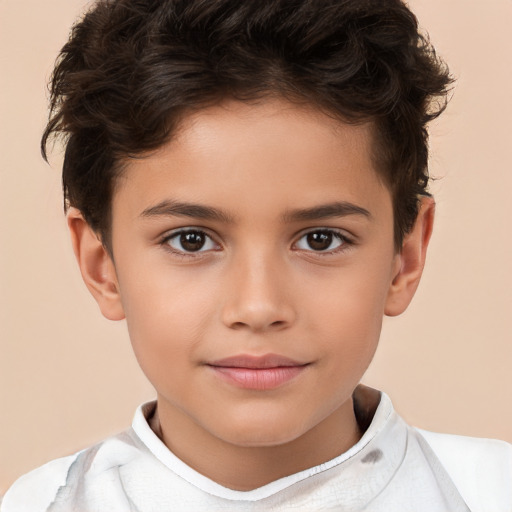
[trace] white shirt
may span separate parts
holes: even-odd
[[[7,492],[0,508],[0,512],[98,512],[237,511],[305,511],[328,510],[387,512],[512,512],[512,445],[499,441],[430,433],[408,426],[395,412],[388,396],[383,393],[370,425],[360,440],[346,452],[327,462],[249,491],[237,491],[222,486],[197,472],[175,456],[162,442],[149,426],[148,420],[155,410],[155,402],[148,402],[137,409],[131,429],[71,456],[55,460],[21,477]]]

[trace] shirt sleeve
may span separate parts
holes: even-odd
[[[0,503],[0,512],[46,512],[53,502],[61,486],[65,485],[68,471],[78,455],[78,454],[67,457],[56,459],[28,473],[20,478],[10,487]]]
[[[472,512],[512,512],[512,445],[503,441],[434,433],[417,429],[434,451],[468,505]]]

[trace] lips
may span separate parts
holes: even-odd
[[[267,390],[279,387],[294,379],[306,370],[310,363],[302,363],[283,356],[272,354],[268,354],[263,356],[239,355],[215,361],[208,364],[215,374],[224,381],[241,388],[257,390]]]

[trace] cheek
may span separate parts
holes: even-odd
[[[309,297],[311,315],[309,319],[314,325],[313,329],[323,334],[320,342],[326,350],[343,360],[343,365],[358,366],[369,364],[377,345],[381,329],[388,286],[387,274],[380,269],[371,270],[365,265],[361,265],[361,271],[354,267],[340,271],[324,281],[321,292]]]
[[[150,372],[167,371],[171,365],[178,373],[184,362],[194,361],[195,349],[210,325],[215,303],[211,287],[199,285],[198,280],[192,280],[182,273],[172,273],[170,268],[161,271],[147,270],[138,273],[136,278],[130,278],[129,273],[119,279],[128,329],[135,354],[141,366],[151,380]]]

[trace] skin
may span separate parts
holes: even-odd
[[[433,220],[434,201],[424,198],[416,224],[398,253],[394,250],[392,200],[390,192],[377,173],[371,156],[372,124],[353,126],[336,121],[312,108],[271,100],[253,106],[231,101],[188,116],[175,137],[163,147],[144,158],[127,161],[113,198],[112,258],[77,210],[71,209],[68,218],[75,252],[85,281],[107,319],[126,319],[136,358],[157,392],[158,414],[153,427],[168,447],[187,464],[219,483],[233,489],[248,490],[331,459],[355,444],[361,435],[353,410],[352,395],[377,348],[383,315],[399,315],[410,302],[420,279]],[[254,356],[277,354],[304,366],[295,377],[272,389],[245,389],[225,380],[211,365],[213,361],[242,354]],[[205,219],[205,208],[175,207],[177,202],[215,209],[219,215]],[[195,245],[184,246],[180,231],[190,229]]]

